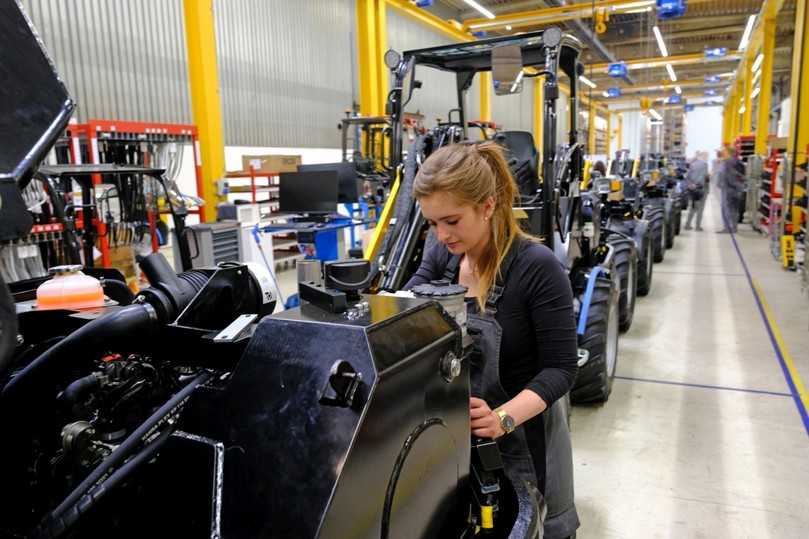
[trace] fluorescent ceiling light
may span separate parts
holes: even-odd
[[[751,94],[751,99],[755,99],[759,94],[761,90],[760,86],[754,89]]]
[[[579,80],[591,88],[595,88],[598,86],[597,85],[582,75],[580,77],[579,75]]]
[[[742,114],[746,112],[746,106],[744,105],[742,105],[739,110],[739,114]]]
[[[682,93],[682,91],[679,85],[677,86],[675,86],[675,90],[678,95],[681,95]]]
[[[621,12],[624,14],[634,14],[650,12],[652,8],[653,7],[649,6],[648,7],[636,9],[633,9],[626,11]]]
[[[512,26],[510,25],[506,25],[505,28],[506,31],[510,31],[512,30]]]
[[[718,75],[720,77],[732,78],[735,74],[734,72],[726,72]]]
[[[660,114],[654,109],[649,109],[649,111],[650,115],[654,117],[655,119],[659,121],[663,119],[662,118]]]
[[[510,93],[514,93],[517,88],[521,82],[524,76],[525,72],[521,70],[519,74],[512,85],[510,89]]]
[[[603,91],[605,92],[602,92],[603,97],[607,97],[606,98],[610,97],[610,95],[607,91]]]
[[[639,8],[643,7],[647,7],[651,10],[651,5],[655,4],[655,0],[643,0],[633,3],[629,3],[618,6],[613,7],[613,10],[617,10],[619,9],[625,13],[627,12],[622,10]]]
[[[490,11],[475,1],[473,0],[464,0],[465,3],[476,10],[489,19],[494,19],[495,15]]]
[[[748,44],[755,21],[756,17],[756,14],[752,14],[749,18],[739,45],[738,50],[741,51],[745,50]]]
[[[677,77],[671,65],[672,64],[666,64],[666,68],[670,78],[672,82],[676,82],[677,81]]]
[[[764,57],[763,53],[760,53],[756,58],[752,66],[752,71],[754,72],[758,71],[759,68],[764,58]]]
[[[752,82],[754,84],[759,80],[762,74],[762,71],[760,70],[758,71],[756,71],[753,77]]]
[[[668,52],[659,29],[656,25],[652,28],[659,48],[662,56],[667,58]]]

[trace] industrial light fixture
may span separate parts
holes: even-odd
[[[649,109],[649,114],[657,120],[660,121],[662,120],[662,116],[654,109]]]
[[[476,10],[487,18],[490,19],[494,19],[495,15],[490,11],[475,1],[473,0],[464,0],[465,3]]]
[[[505,28],[506,31],[510,31],[512,30],[512,26],[510,25],[506,25]]]
[[[650,12],[652,9],[651,5],[644,8],[640,8],[632,9],[627,11],[623,11],[622,14],[634,14]]]
[[[588,79],[582,75],[580,77],[579,75],[579,80],[591,88],[596,88],[597,86],[598,85]]]
[[[738,50],[741,51],[745,50],[749,42],[752,31],[756,18],[756,14],[754,14],[749,17],[743,34],[739,45]]]
[[[611,97],[610,96],[609,92],[605,91],[603,92],[602,93],[603,97],[607,98]]]
[[[739,114],[744,114],[746,111],[746,106],[744,105],[742,105],[739,110]]]
[[[759,94],[761,90],[760,86],[754,89],[751,94],[751,99],[755,99]]]
[[[764,57],[763,53],[759,53],[759,54],[756,58],[752,66],[752,71],[754,72],[758,71],[759,67],[760,67],[762,62],[763,62]]]
[[[679,86],[675,86],[675,92],[679,95],[683,94],[682,93],[681,87],[678,85]]]
[[[669,55],[665,44],[658,26],[654,25],[653,30],[659,48],[662,56],[666,57]]]
[[[666,64],[666,68],[669,75],[671,81],[673,82],[677,82],[677,77],[671,65],[672,64]]]
[[[756,83],[760,78],[762,74],[762,71],[760,70],[755,72],[751,83],[755,85]]]

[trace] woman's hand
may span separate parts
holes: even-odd
[[[494,439],[506,434],[501,425],[500,417],[494,412],[484,400],[474,397],[470,397],[470,409],[471,427],[473,435],[482,438],[489,438]]]

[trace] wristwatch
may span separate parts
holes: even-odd
[[[515,430],[516,426],[514,419],[503,410],[501,409],[496,409],[495,412],[500,419],[500,423],[502,428],[506,434],[509,434]]]

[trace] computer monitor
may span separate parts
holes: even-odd
[[[363,193],[362,181],[358,176],[355,164],[350,162],[339,162],[337,163],[332,163],[301,165],[297,168],[299,172],[321,171],[336,171],[339,177],[338,203],[355,203],[359,200]]]
[[[333,213],[337,211],[339,177],[337,171],[314,171],[279,173],[280,184],[279,189],[279,211],[286,213]]]

